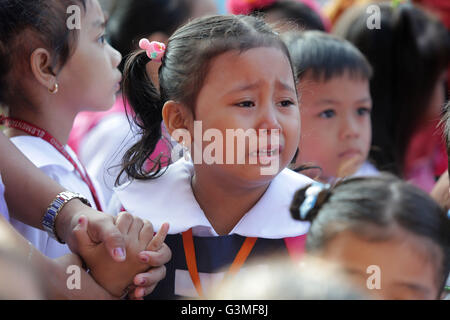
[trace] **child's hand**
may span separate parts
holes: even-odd
[[[76,234],[80,243],[90,247],[83,256],[84,260],[91,271],[91,274],[97,282],[113,295],[119,298],[124,293],[126,288],[133,283],[134,276],[139,273],[148,270],[149,266],[139,259],[139,253],[152,246],[153,232],[153,228],[150,222],[134,217],[128,213],[121,213],[116,220],[116,225],[124,237],[126,244],[127,257],[125,262],[117,262],[112,259],[103,243],[99,244],[93,245],[87,233],[87,219],[84,217],[80,218],[79,224],[76,229]],[[162,228],[157,238],[164,240],[166,235],[166,229]]]
[[[450,209],[450,204],[449,183],[449,178],[448,171],[446,171],[438,180],[430,193],[430,196],[437,202],[446,210]]]
[[[152,267],[145,273],[136,275],[134,279],[134,286],[129,287],[129,299],[142,300],[144,296],[150,294],[161,280],[165,278],[166,272],[165,264],[169,262],[172,254],[168,246],[164,242],[166,234],[167,235],[169,228],[169,224],[163,224],[160,231],[155,236],[152,240],[150,246],[146,249],[151,251],[144,251],[139,254],[139,258],[148,265]]]

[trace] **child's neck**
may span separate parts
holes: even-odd
[[[253,187],[246,187],[238,186],[236,182],[226,177],[217,177],[208,172],[202,173],[196,173],[192,180],[192,187],[194,195],[205,215],[218,235],[225,235],[229,234],[246,213],[258,202],[268,188],[269,183]]]
[[[57,106],[53,106],[53,108],[49,108],[38,111],[30,108],[11,108],[10,117],[28,122],[46,131],[63,145],[67,144],[68,139],[70,134],[76,114],[69,113],[68,111]],[[17,129],[9,128],[4,133],[11,138],[17,136],[29,135],[25,132]]]

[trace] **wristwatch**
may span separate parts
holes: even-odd
[[[43,218],[42,223],[43,228],[48,234],[52,238],[56,240],[62,244],[66,244],[57,236],[55,222],[58,215],[64,206],[66,204],[70,201],[74,199],[78,199],[82,201],[86,205],[91,206],[90,202],[85,197],[80,194],[69,191],[63,191],[57,195],[48,208]]]

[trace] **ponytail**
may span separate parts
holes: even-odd
[[[332,191],[329,186],[325,185],[321,186],[319,191],[314,195],[307,195],[308,191],[313,189],[311,188],[317,188],[318,183],[313,183],[313,184],[299,190],[295,193],[294,198],[291,204],[290,209],[291,215],[293,219],[312,223],[316,218],[322,206],[327,202],[331,195]],[[315,198],[312,203],[311,202],[311,198]],[[303,209],[306,204],[307,206],[306,210]],[[304,214],[301,212],[304,211]]]
[[[164,167],[161,160],[162,156],[158,155],[154,160],[149,158],[155,149],[162,136],[161,134],[162,112],[163,102],[159,92],[149,77],[146,71],[146,65],[151,61],[144,50],[139,50],[130,55],[126,60],[124,70],[123,89],[122,87],[124,104],[131,106],[134,113],[133,120],[136,125],[140,128],[141,139],[130,148],[125,154],[122,161],[122,168],[115,182],[117,186],[123,173],[125,173],[128,177],[136,179],[144,180],[157,178],[162,174],[161,169]],[[145,166],[148,162],[151,165]]]

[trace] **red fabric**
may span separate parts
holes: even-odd
[[[305,247],[307,235],[305,235],[307,234],[296,237],[286,238],[284,240],[289,254],[291,258],[294,262],[297,262],[301,260],[305,253]]]
[[[278,0],[227,0],[226,3],[227,12],[238,15],[239,14],[246,15],[250,14],[253,10],[261,9],[271,5]],[[313,0],[296,0],[305,4],[309,7],[319,15],[325,27],[325,30],[329,32],[331,29],[331,23],[329,19],[323,15],[318,4]]]
[[[245,15],[249,14],[256,9],[261,9],[270,5],[276,2],[278,0],[227,0],[226,5],[228,12],[232,13],[233,14],[240,14]]]
[[[446,27],[450,29],[450,1],[448,0],[423,0],[419,2],[424,6],[430,9],[436,13],[441,19],[442,21],[446,26]]]
[[[436,181],[436,177],[438,177],[447,170],[448,165],[446,149],[445,142],[444,144],[442,129],[438,126],[439,120],[436,120],[425,126],[416,132],[410,142],[405,159],[405,177],[414,184],[427,192],[431,191]]]

